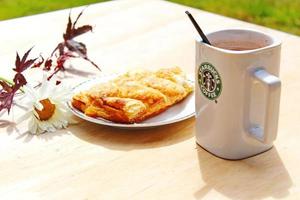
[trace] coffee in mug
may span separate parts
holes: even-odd
[[[264,44],[254,43],[256,42],[242,41],[244,42],[240,41],[238,42],[236,41],[218,41],[220,42],[215,42],[211,44],[214,46],[220,48],[229,50],[240,51],[251,50],[260,48],[264,47]]]

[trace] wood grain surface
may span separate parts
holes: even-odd
[[[196,145],[194,135],[194,118],[175,124],[146,130],[134,131],[110,128],[82,121],[77,125],[71,126],[67,129],[34,137],[26,132],[26,123],[15,125],[12,121],[20,115],[22,110],[15,107],[11,116],[2,113],[0,119],[0,199],[156,199],[239,199],[243,200],[260,199],[300,199],[300,122],[300,92],[300,58],[299,54],[300,38],[295,36],[240,21],[162,1],[150,0],[123,0],[92,5],[88,7],[79,23],[88,23],[94,26],[94,32],[82,36],[78,39],[87,44],[90,57],[101,66],[102,72],[97,71],[87,63],[78,62],[65,78],[72,86],[85,79],[101,73],[118,71],[135,68],[155,68],[180,66],[188,73],[194,73],[195,52],[194,39],[197,34],[184,12],[187,8],[194,15],[206,32],[229,27],[242,27],[260,29],[283,40],[281,67],[282,90],[279,129],[278,136],[273,149],[260,155],[240,161],[226,161],[213,156]],[[0,22],[0,75],[10,77],[13,73],[11,69],[14,62],[16,49],[22,53],[34,45],[33,55],[39,55],[40,51],[46,57],[62,38],[69,10],[54,12]],[[39,78],[41,73],[30,73],[32,80]],[[82,8],[71,9],[74,17]],[[80,67],[84,71],[77,71]]]

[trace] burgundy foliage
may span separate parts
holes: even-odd
[[[22,73],[26,70],[31,67],[39,67],[43,62],[43,60],[36,63],[34,62],[36,62],[38,58],[31,59],[27,59],[32,49],[31,47],[24,55],[23,54],[22,60],[17,52],[16,56],[15,67],[13,69],[16,73],[13,79],[14,84],[11,84],[3,80],[0,80],[0,84],[2,88],[0,91],[0,111],[4,110],[2,109],[7,109],[7,110],[9,114],[13,101],[13,99],[17,91],[28,82],[26,80]]]
[[[82,15],[84,11],[81,11],[74,22],[73,24],[70,14],[68,20],[68,22],[66,30],[63,36],[64,41],[58,44],[56,48],[53,51],[50,58],[47,59],[44,65],[44,70],[50,71],[52,66],[53,66],[53,61],[52,59],[55,53],[58,53],[56,60],[56,65],[52,73],[48,78],[49,81],[53,76],[53,75],[62,70],[63,71],[65,70],[64,65],[65,62],[70,58],[82,58],[88,61],[89,62],[98,69],[100,70],[100,68],[92,61],[88,58],[86,45],[80,42],[74,40],[74,38],[87,32],[92,31],[92,26],[88,25],[84,25],[79,27],[75,27],[79,19]]]
[[[71,17],[69,14],[67,27],[65,32],[63,35],[63,42],[59,43],[52,53],[50,57],[45,60],[41,55],[39,61],[38,58],[31,59],[27,59],[32,49],[32,48],[27,51],[21,59],[18,52],[16,56],[15,67],[13,69],[16,73],[13,79],[13,84],[3,80],[0,80],[0,111],[7,109],[9,114],[11,107],[13,103],[13,99],[17,91],[28,82],[26,80],[22,73],[29,68],[39,68],[43,65],[43,70],[48,71],[53,70],[51,74],[48,78],[49,81],[53,76],[53,75],[62,70],[63,71],[65,70],[64,65],[67,60],[71,58],[82,58],[89,62],[98,69],[101,70],[95,63],[88,58],[86,45],[80,42],[73,40],[78,36],[93,30],[91,25],[85,25],[78,27],[76,27],[77,22],[82,15],[84,11],[81,11],[73,23]],[[53,58],[55,54],[55,58],[56,65],[53,69]],[[60,85],[60,80],[55,83]]]

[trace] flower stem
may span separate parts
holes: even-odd
[[[14,85],[14,82],[3,77],[0,77],[0,80],[4,81],[9,84],[12,85]]]
[[[0,77],[0,80],[4,81],[10,85],[13,86],[14,84],[14,82],[10,80],[3,77]],[[19,90],[23,93],[24,93],[24,91],[21,87]]]

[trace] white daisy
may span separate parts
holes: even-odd
[[[42,85],[38,89],[34,88],[28,84],[24,85],[24,90],[25,96],[24,100],[28,102],[24,103],[21,103],[27,107],[27,112],[21,117],[16,121],[19,123],[24,120],[29,119],[28,124],[28,130],[33,134],[39,134],[47,132],[53,132],[59,129],[66,128],[69,124],[74,122],[72,116],[67,107],[66,102],[70,95],[71,89],[64,86],[62,84],[58,85],[53,81],[47,81],[47,77],[44,75]]]

